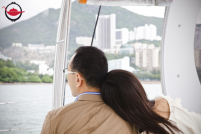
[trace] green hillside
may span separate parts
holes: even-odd
[[[29,43],[37,44],[39,43],[43,43],[46,45],[55,45],[57,30],[59,17],[60,9],[49,9],[29,19],[15,24],[7,27],[0,30],[0,47],[4,49],[10,47],[13,42],[22,43],[25,47]],[[71,16],[70,43],[70,49],[76,46],[75,37],[80,36],[92,36],[93,30],[95,23],[95,15],[98,11],[98,6],[84,5],[73,2],[72,7]],[[127,28],[133,31],[134,27],[143,26],[146,24],[152,24],[156,25],[158,35],[161,35],[162,31],[163,19],[154,17],[147,17],[136,14],[125,9],[120,7],[105,7],[103,6],[101,10],[101,14],[108,15],[112,13],[116,13],[116,28],[118,29],[123,28]]]

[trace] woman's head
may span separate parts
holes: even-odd
[[[131,113],[135,110],[135,112],[141,112],[142,107],[148,109],[147,103],[149,102],[145,91],[143,87],[139,81],[135,76],[135,75],[127,71],[121,70],[114,70],[112,71],[111,71],[107,74],[105,79],[102,85],[101,89],[101,93],[104,101],[114,109],[117,114],[119,114],[123,116],[125,112],[127,112]],[[133,121],[132,120],[133,117],[129,117],[129,115],[122,118],[132,124]],[[131,109],[132,108],[133,108],[135,109]]]
[[[127,71],[123,70],[114,70],[109,72],[106,76],[101,88],[101,94],[104,101],[107,104],[121,117],[132,125],[134,125],[138,128],[147,132],[159,133],[168,134],[168,132],[158,124],[159,122],[164,124],[167,128],[171,127],[170,131],[174,130],[179,131],[179,129],[173,125],[168,121],[164,118],[156,114],[153,110],[153,102],[148,100],[146,93],[143,87],[140,82],[135,76],[135,75]]]

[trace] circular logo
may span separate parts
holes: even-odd
[[[22,15],[22,13],[26,12],[24,11],[22,11],[22,9],[19,4],[18,4],[14,2],[10,3],[9,6],[8,4],[6,8],[4,7],[1,8],[5,8],[5,14],[8,19],[14,22],[19,19]]]

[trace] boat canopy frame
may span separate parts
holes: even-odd
[[[53,84],[53,88],[52,99],[53,97],[52,104],[52,109],[54,109],[63,106],[65,102],[65,95],[66,81],[66,77],[64,69],[67,68],[68,50],[69,38],[70,26],[71,6],[71,0],[63,0],[62,3],[60,13],[58,29],[57,33],[56,48],[55,54],[54,71]],[[165,6],[169,6],[172,2],[174,0],[113,0],[109,1],[105,0],[78,0],[77,2],[82,4],[103,5],[112,6],[133,5],[137,6],[141,5],[146,6],[159,6],[157,5]]]
[[[170,4],[174,1],[172,0],[77,0],[78,3],[85,4],[94,5],[109,6],[170,6]]]
[[[78,3],[85,4],[97,5],[106,6],[166,6],[163,28],[161,46],[161,54],[160,58],[161,64],[161,80],[162,92],[166,95],[171,95],[171,97],[176,98],[178,97],[182,99],[182,105],[190,111],[194,111],[201,114],[201,107],[199,107],[201,100],[201,88],[199,80],[197,74],[195,66],[194,53],[194,43],[195,23],[197,19],[197,16],[201,7],[201,0],[190,0],[186,1],[180,0],[172,1],[174,0],[77,0]],[[63,106],[65,101],[65,89],[66,81],[65,72],[62,71],[67,65],[67,59],[68,45],[70,26],[71,4],[71,0],[63,0],[60,13],[59,23],[57,35],[57,40],[55,58],[54,68],[53,89],[53,109]],[[185,99],[187,98],[193,98],[191,99]]]
[[[53,84],[52,105],[52,109],[54,109],[63,106],[65,102],[65,98],[64,94],[65,94],[66,81],[66,77],[64,69],[67,68],[67,62],[69,37],[70,25],[71,4],[71,1],[69,0],[63,0],[62,3],[60,13],[58,29],[56,43],[55,59],[54,64],[54,71]]]

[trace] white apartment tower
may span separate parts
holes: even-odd
[[[150,40],[152,40],[152,41],[157,39],[157,29],[155,25],[150,24],[149,29],[150,27]]]
[[[99,18],[97,25],[96,34],[97,47],[100,49],[104,50],[105,49],[111,49],[115,46],[116,42],[116,14],[112,14],[110,15],[100,15]],[[97,19],[97,14],[96,17]]]
[[[129,41],[133,41],[134,40],[134,36],[135,36],[133,31],[129,31]]]
[[[144,69],[148,70],[159,69],[160,65],[159,56],[160,52],[160,48],[155,47],[154,44],[146,45],[148,44],[137,44],[136,48],[135,46],[136,60],[136,66],[137,66]]]
[[[129,30],[127,28],[123,28],[121,29],[116,29],[116,44],[122,44],[120,45],[126,44],[129,40]]]
[[[121,69],[126,70],[131,72],[135,71],[135,69],[131,67],[130,66],[130,58],[127,56],[125,56],[125,57],[121,59],[109,60],[108,63],[108,71],[109,71],[117,69]]]
[[[144,39],[144,27],[142,26],[135,28],[134,29],[135,40],[139,40]]]
[[[150,40],[154,41],[152,40],[157,40],[157,30],[156,26],[151,24],[149,25],[145,24],[145,26],[141,26],[136,28],[134,28],[134,36],[135,40],[139,40],[143,39]]]

